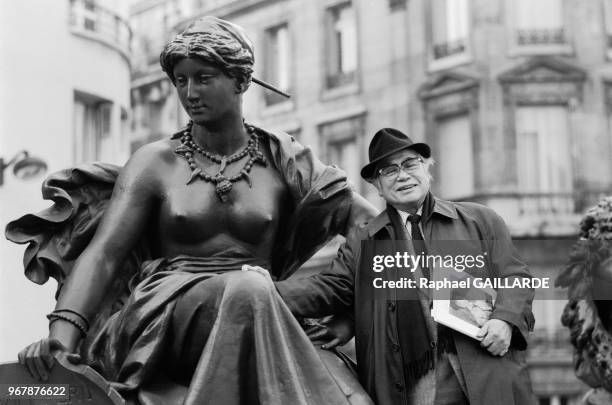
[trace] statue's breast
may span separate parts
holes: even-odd
[[[215,184],[198,179],[187,185],[185,179],[168,184],[159,207],[158,230],[162,250],[177,250],[181,253],[206,255],[233,243],[242,243],[250,245],[256,250],[263,245],[269,245],[276,235],[280,218],[283,213],[284,201],[288,191],[279,173],[271,166],[264,167],[255,165],[250,174],[251,185],[243,179],[232,183],[232,188],[226,195],[228,200],[222,201],[217,193]],[[231,166],[227,170],[231,176]]]

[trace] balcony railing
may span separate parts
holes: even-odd
[[[532,366],[541,366],[552,363],[560,366],[564,364],[568,367],[571,367],[572,355],[573,348],[570,341],[570,331],[559,323],[554,330],[547,330],[543,328],[536,328],[533,332],[529,334],[528,343],[528,363]],[[559,304],[563,305],[565,304],[559,301]],[[537,320],[538,323],[543,320]]]
[[[570,338],[569,330],[559,324],[558,329],[552,331],[536,328],[529,338],[529,345],[532,352],[539,351],[564,350],[571,351]],[[564,305],[564,302],[559,304]]]
[[[467,39],[463,38],[452,41],[436,44],[433,45],[433,55],[434,59],[439,59],[458,54],[462,53],[466,51],[466,40]]]
[[[132,33],[128,22],[114,12],[98,5],[94,0],[70,0],[70,26],[73,31],[97,38],[125,52],[129,51],[129,47]]]
[[[549,216],[575,214],[582,214],[585,210],[594,205],[604,196],[612,194],[612,189],[610,190],[590,190],[582,192],[564,193],[509,192],[505,193],[488,193],[475,195],[465,198],[465,200],[487,204],[493,201],[512,203],[516,208],[518,214],[522,216]]]
[[[516,32],[517,44],[521,46],[538,45],[562,45],[566,43],[565,32],[563,28],[552,28],[548,29],[518,29]]]
[[[584,192],[566,193],[549,193],[513,192],[480,194],[458,199],[456,200],[477,202],[493,208],[506,221],[512,235],[516,237],[530,236],[534,237],[565,236],[575,235],[578,231],[579,221],[587,209],[595,205],[602,198],[607,195],[612,195],[612,189],[600,191],[589,190]]]

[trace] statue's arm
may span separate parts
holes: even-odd
[[[357,234],[363,234],[363,225],[379,214],[378,210],[362,196],[355,191],[352,191],[352,202],[350,211],[345,228],[342,233],[343,236],[348,237],[348,235]]]
[[[361,241],[364,237],[364,226],[355,229],[340,248],[335,258],[328,268],[317,274],[304,278],[291,278],[281,281],[275,282],[276,289],[279,293],[294,315],[304,317],[319,317],[328,315],[351,314],[353,310],[353,305],[355,285],[355,277],[361,254]]]
[[[285,234],[281,235],[277,249],[278,253],[272,263],[273,273],[277,279],[286,279],[292,274],[321,247],[339,233],[345,236],[358,232],[359,226],[377,215],[377,209],[355,191],[348,181],[345,173],[337,167],[324,164],[317,158],[309,147],[302,145],[291,137],[279,135],[274,138],[278,141],[271,144],[275,164],[284,177],[291,197],[295,205],[295,209],[285,228]]]
[[[108,207],[93,239],[77,260],[73,269],[59,295],[56,306],[57,310],[67,309],[80,314],[87,320],[93,319],[120,266],[141,235],[154,206],[159,185],[157,171],[159,154],[154,145],[147,145],[135,153],[121,173],[117,181]],[[58,340],[70,351],[75,351],[81,336],[79,330],[70,323],[60,319],[53,322],[50,327],[50,337]]]

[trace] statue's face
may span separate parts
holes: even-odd
[[[205,125],[225,119],[233,114],[240,114],[241,95],[236,86],[236,79],[229,77],[220,69],[215,66],[200,59],[186,58],[178,62],[174,67],[173,72],[175,79],[175,84],[180,101],[187,113],[196,124]]]

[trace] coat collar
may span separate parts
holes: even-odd
[[[437,198],[433,194],[429,193],[423,207],[423,221],[424,223],[430,220],[433,215],[440,215],[449,219],[457,219],[458,217],[456,208],[453,202]],[[371,237],[378,233],[382,229],[388,226],[391,226],[390,220],[386,210],[385,210],[370,221],[367,226],[368,234]]]
[[[429,213],[424,212],[424,216],[426,221],[434,214],[438,214],[451,219],[457,219],[458,217],[457,210],[453,202],[437,198],[430,193],[429,196],[431,198],[432,204]]]

